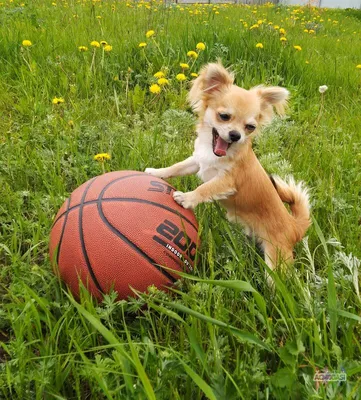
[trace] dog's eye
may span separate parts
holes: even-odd
[[[246,126],[245,124],[245,127],[247,131],[252,132],[256,129],[256,126],[251,124],[247,124]]]
[[[219,118],[223,121],[229,121],[231,119],[231,115],[226,113],[219,113]]]

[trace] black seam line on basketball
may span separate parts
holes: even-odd
[[[99,215],[107,227],[115,234],[126,243],[134,250],[145,259],[165,276],[172,282],[176,282],[176,279],[169,273],[164,269],[159,266],[152,258],[141,249],[127,237],[112,225],[108,220],[104,214],[102,208],[102,200],[103,199],[99,198],[97,204]]]
[[[66,213],[64,220],[64,221],[60,237],[57,251],[56,260],[56,264],[58,265],[60,253],[61,246],[65,230],[65,228],[68,218],[69,213]],[[71,199],[71,195],[68,199],[67,207],[66,211],[68,211],[70,205]]]
[[[94,177],[89,183],[87,187],[86,187],[82,196],[79,211],[79,232],[81,244],[81,246],[83,254],[86,264],[88,270],[94,283],[98,290],[102,293],[104,293],[99,283],[91,266],[91,264],[87,253],[85,244],[84,240],[83,227],[83,207],[84,201],[89,189],[94,181],[98,178]]]
[[[178,216],[188,222],[197,232],[197,228],[189,219],[179,212],[171,208],[160,203],[154,202],[148,200],[136,198],[120,198],[114,197],[116,198],[104,198],[100,201],[105,202],[134,202],[147,204],[164,209]],[[83,203],[83,206],[94,204],[98,202],[98,200],[90,200],[88,201]],[[72,211],[72,210],[80,207],[80,203],[79,205],[74,206],[69,209],[68,212]],[[54,224],[66,213],[65,211],[55,222]]]
[[[132,177],[137,176],[145,177],[149,177],[151,175],[147,174],[144,174],[144,175],[140,172],[136,174],[125,175],[127,176],[121,177],[115,178],[115,179],[109,182],[108,183],[103,189],[104,190],[105,189],[111,184],[119,180],[121,180]],[[69,209],[65,211],[54,221],[52,226],[54,226],[59,219],[68,212],[79,207],[80,206],[79,204],[69,208]],[[95,201],[85,201],[83,204],[85,205],[89,203],[92,204],[98,200],[93,200]],[[93,178],[94,179],[98,177]],[[99,198],[100,194],[98,197]]]

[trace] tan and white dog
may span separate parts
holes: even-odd
[[[185,208],[195,208],[199,203],[219,200],[227,211],[227,218],[233,222],[239,222],[246,228],[247,234],[254,234],[260,241],[265,254],[265,261],[272,270],[283,261],[290,263],[293,259],[293,246],[301,240],[310,224],[309,199],[307,190],[300,183],[296,184],[292,178],[287,183],[277,177],[270,178],[261,165],[252,149],[252,139],[263,125],[271,122],[275,110],[283,115],[289,94],[286,89],[279,87],[266,87],[260,86],[247,90],[234,85],[234,76],[219,63],[210,63],[203,68],[199,76],[194,82],[189,94],[189,100],[199,119],[193,155],[185,160],[167,168],[154,169],[148,167],[145,172],[161,178],[168,178],[193,174],[197,173],[204,183],[192,191],[185,193],[178,191],[174,192],[174,200]],[[288,212],[283,202],[289,203],[292,214]]]

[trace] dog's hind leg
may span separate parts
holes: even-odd
[[[275,245],[270,242],[262,241],[262,246],[264,250],[265,260],[268,267],[273,271],[277,268],[282,268],[283,271],[285,266],[286,267],[293,262],[293,253],[292,248],[290,249]],[[272,287],[274,286],[274,282],[270,275],[266,271],[266,278],[269,286]]]

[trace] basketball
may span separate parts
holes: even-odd
[[[75,297],[79,298],[79,286],[80,280],[93,296],[101,301],[103,295],[113,289],[118,293],[118,299],[124,299],[135,294],[132,288],[141,292],[146,292],[148,287],[152,285],[164,290],[172,285],[179,277],[176,273],[180,271],[190,273],[193,268],[198,242],[198,226],[194,213],[181,207],[173,199],[174,188],[164,181],[142,172],[132,171],[119,171],[107,173],[89,180],[76,189],[64,203],[57,214],[53,224],[50,236],[50,257],[54,270],[69,287]]]

